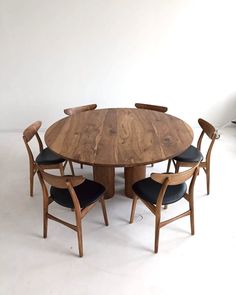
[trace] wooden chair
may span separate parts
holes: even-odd
[[[76,231],[78,240],[79,256],[82,257],[83,255],[82,220],[86,214],[90,211],[98,201],[100,201],[102,208],[105,224],[108,227],[108,221],[104,199],[103,194],[105,190],[104,186],[99,183],[86,179],[82,176],[59,176],[51,175],[43,171],[40,167],[38,170],[38,174],[42,188],[43,194],[43,237],[47,238],[48,219],[50,219],[60,223]],[[53,215],[48,212],[48,206],[54,201],[64,207],[71,208],[75,213],[76,225],[71,224]],[[47,187],[45,183],[46,182],[51,186],[50,191],[50,195],[49,195]]]
[[[217,138],[217,132],[214,126],[213,126],[208,122],[202,119],[199,119],[198,122],[200,126],[202,129],[202,131],[199,138],[197,143],[197,147],[192,146],[192,145],[185,151],[181,154],[168,161],[167,173],[169,171],[171,163],[172,161],[175,167],[175,172],[178,172],[180,167],[191,167],[197,164],[195,163],[200,161],[200,163],[199,167],[203,168],[204,171],[206,175],[207,189],[207,195],[209,195],[210,191],[210,162],[212,149],[216,138]],[[204,135],[208,137],[209,141],[209,145],[204,157],[201,151],[202,149],[202,143]]]
[[[75,107],[64,109],[64,113],[69,116],[75,114],[82,112],[83,112],[96,109],[97,108],[97,104],[88,104],[90,105],[86,105]],[[83,164],[80,164],[81,169],[83,168]],[[70,163],[71,167],[73,165],[71,161]]]
[[[64,173],[64,169],[67,162],[65,159],[57,155],[47,148],[43,148],[43,144],[41,139],[38,133],[39,128],[41,127],[42,123],[41,121],[36,121],[26,128],[23,132],[23,138],[28,154],[29,158],[30,174],[30,196],[33,196],[33,192],[34,176],[37,171],[37,165],[39,165],[44,169],[59,169],[62,176]],[[39,147],[39,153],[35,160],[32,150],[30,147],[29,143],[33,137],[36,137]],[[73,168],[70,164],[72,174],[74,174]]]
[[[198,162],[197,165],[184,172],[173,174],[166,174],[152,173],[151,177],[141,180],[137,182],[133,185],[133,191],[135,192],[135,196],[133,199],[131,214],[130,219],[130,223],[133,223],[135,211],[137,200],[139,198],[155,216],[155,235],[154,252],[158,253],[159,235],[160,228],[178,219],[190,215],[191,234],[194,235],[194,200],[193,200],[195,180],[198,172]],[[171,218],[167,220],[161,221],[161,206],[171,204],[176,202],[182,199],[183,197],[188,201],[189,205],[189,209],[185,212]],[[192,179],[188,188],[186,182],[188,179]]]
[[[152,110],[165,113],[166,112],[168,111],[168,108],[163,106],[155,105],[147,104],[139,103],[135,103],[135,107],[137,108],[146,109]]]
[[[89,104],[91,105],[86,105],[75,107],[64,109],[64,113],[67,115],[72,115],[76,113],[92,110],[96,109],[97,108],[97,104]]]

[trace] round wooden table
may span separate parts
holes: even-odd
[[[150,110],[129,108],[112,108],[108,109],[101,109],[88,111],[69,116],[58,121],[48,128],[45,134],[45,142],[50,149],[59,155],[72,161],[87,164],[93,166],[94,180],[103,184],[106,188],[106,198],[110,198],[114,195],[115,187],[115,167],[125,167],[125,194],[129,197],[133,197],[132,185],[134,182],[145,177],[146,165],[162,161],[173,157],[181,153],[191,145],[193,138],[193,132],[190,126],[182,120],[168,114]]]

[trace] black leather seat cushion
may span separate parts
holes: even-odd
[[[203,156],[201,152],[195,147],[191,145],[188,149],[181,154],[175,157],[174,156],[174,160],[182,162],[198,162],[203,160]]]
[[[37,156],[36,161],[36,163],[41,164],[39,165],[57,164],[61,163],[65,161],[66,160],[62,158],[57,155],[49,149],[47,148],[46,148]]]
[[[162,184],[159,183],[153,180],[149,177],[144,179],[137,182],[133,185],[133,190],[137,196],[138,196],[142,199],[147,201],[153,204],[156,204],[156,201],[161,188]],[[175,202],[181,199],[185,195],[187,188],[186,182],[181,184],[177,185],[172,185],[168,186],[162,202],[163,205],[167,205]]]
[[[84,208],[93,203],[103,194],[105,190],[104,186],[99,183],[86,179],[85,180],[82,184],[81,184],[75,187],[74,188],[75,191],[79,200],[81,208]],[[69,189],[65,189],[57,188],[52,186],[50,190],[50,194],[55,202],[65,207],[71,208],[75,208],[70,194],[68,190]]]

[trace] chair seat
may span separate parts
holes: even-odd
[[[175,157],[174,156],[174,160],[181,162],[198,162],[203,160],[203,156],[201,152],[195,147],[191,145],[188,149],[181,154]]]
[[[85,180],[82,184],[81,184],[75,187],[74,188],[75,191],[79,200],[81,208],[84,208],[95,202],[104,192],[105,191],[105,187],[99,183],[86,179]],[[50,190],[50,194],[54,201],[59,204],[65,207],[70,208],[74,208],[74,205],[70,194],[68,190],[69,189],[65,189],[57,188],[52,186]]]
[[[37,163],[40,165],[54,164],[58,164],[63,162],[66,160],[61,157],[57,155],[49,149],[47,148],[46,148],[37,156],[36,160],[36,164]]]
[[[150,177],[144,179],[137,182],[133,185],[133,190],[137,196],[144,200],[145,200],[153,204],[156,204],[157,198],[158,195],[162,186],[163,185],[155,181]],[[181,184],[177,185],[172,185],[168,186],[162,202],[163,205],[167,205],[175,202],[181,199],[185,195],[187,188],[186,182]]]

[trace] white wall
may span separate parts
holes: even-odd
[[[51,0],[0,0],[0,130],[21,129],[36,119],[42,119],[45,127],[63,116],[63,108],[95,102],[101,107],[132,107],[135,101],[169,106],[169,113],[179,116],[194,126],[198,117],[206,118],[218,126],[236,117],[236,32],[235,1],[199,0],[193,1],[179,0]]]

